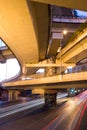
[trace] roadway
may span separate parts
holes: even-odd
[[[0,130],[20,130],[18,129],[25,130],[87,130],[87,91],[83,91],[85,92],[81,93],[75,97],[67,98],[58,99],[58,102],[56,106],[49,109],[47,108],[43,109],[43,103],[40,104],[34,107],[29,108],[27,110],[23,110],[15,113],[15,114],[10,115],[6,117],[1,117],[0,120]],[[36,104],[39,103],[38,100]],[[29,104],[28,106],[30,106]]]

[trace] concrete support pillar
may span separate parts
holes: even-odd
[[[25,79],[26,78],[27,68],[26,69],[25,65],[23,65],[22,70],[22,79]]]
[[[9,90],[8,93],[8,100],[11,101],[18,100],[19,98],[18,99],[19,92],[15,90]]]
[[[44,91],[46,90],[42,89],[32,89],[32,94],[39,94],[38,98],[39,97],[44,98]]]
[[[55,75],[56,71],[55,67],[47,67],[45,70],[45,75],[47,76],[51,76]],[[54,57],[50,57],[47,61],[48,64],[52,63],[50,64],[55,63],[55,58]]]
[[[45,101],[45,106],[47,107],[51,107],[56,105],[57,103],[56,99],[57,95],[57,91],[53,90],[46,90],[44,95]]]

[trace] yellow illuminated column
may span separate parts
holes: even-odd
[[[19,99],[18,96],[19,92],[15,90],[9,90],[8,93],[8,99],[9,101],[18,100]]]

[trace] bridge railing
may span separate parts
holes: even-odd
[[[66,76],[72,77],[74,75],[78,75],[76,76],[81,75],[82,77],[82,73],[84,77],[84,75],[87,71],[87,64],[84,65],[77,65],[76,67],[69,69],[67,69],[67,73],[65,73],[65,71],[61,73],[62,75],[62,77],[68,77]],[[47,77],[51,77],[60,75],[60,72],[58,71],[56,71],[53,75],[47,76],[44,71],[44,73],[37,73],[29,76],[32,77],[32,79],[35,79]]]
[[[83,72],[75,73],[72,73],[64,75],[62,75],[60,80],[66,81],[67,79],[67,81],[71,80],[69,81],[82,80],[87,80],[87,71]]]

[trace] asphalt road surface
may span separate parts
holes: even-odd
[[[0,118],[0,130],[87,130],[87,91],[83,91],[85,92],[81,93],[75,97],[69,98],[58,99],[58,104],[54,107],[49,108],[51,109],[45,108],[43,108],[43,103],[41,104],[39,104],[35,107],[32,107],[25,110],[19,111],[10,115],[3,117]],[[37,102],[39,103],[39,101]]]

